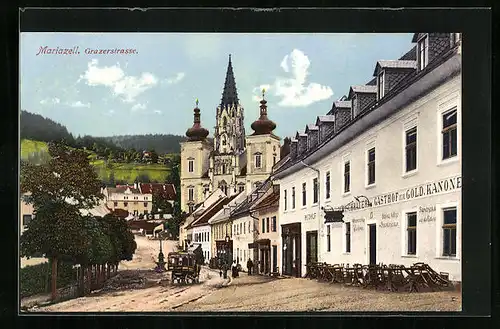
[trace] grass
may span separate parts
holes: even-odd
[[[153,181],[164,182],[169,173],[169,169],[167,166],[160,164],[145,164],[123,163],[111,163],[111,165],[107,165],[106,161],[102,159],[97,159],[97,155],[93,151],[88,151],[90,163],[95,167],[99,177],[102,180],[108,180],[112,171],[114,173],[115,181],[124,181],[128,183],[133,183],[136,177],[142,175],[146,175]],[[27,159],[30,154],[41,152],[47,152],[48,148],[47,143],[38,141],[23,139],[21,142],[21,159]],[[168,154],[164,157],[173,157],[173,154]]]
[[[46,152],[48,151],[48,147],[46,142],[36,141],[24,139],[21,142],[21,158],[23,159],[27,159],[30,154],[41,152]]]

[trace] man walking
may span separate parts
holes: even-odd
[[[247,262],[247,265],[248,275],[252,275],[252,270],[254,265],[251,259],[249,258]]]

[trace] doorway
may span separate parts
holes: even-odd
[[[316,231],[308,231],[310,232],[306,232],[306,264],[315,263],[318,261],[318,255],[317,244],[318,232]]]
[[[371,265],[375,265],[376,263],[376,224],[370,224],[368,225],[369,229],[369,264]]]
[[[273,264],[272,268],[272,272],[275,273],[278,271],[277,266],[277,247],[278,246],[274,245],[272,247],[272,264]]]

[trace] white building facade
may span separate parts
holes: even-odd
[[[201,244],[201,248],[202,248],[205,259],[205,263],[208,263],[209,260],[212,256],[210,252],[211,250],[211,233],[210,226],[208,223],[207,225],[199,226],[194,226],[193,229],[193,238],[194,242]]]
[[[352,87],[348,99],[352,108],[345,123],[339,112],[334,110],[336,129],[330,136],[320,141],[317,148],[301,148],[301,133],[292,144],[292,163],[275,174],[274,179],[280,186],[280,235],[287,225],[294,224],[300,228],[300,241],[296,242],[298,255],[293,254],[292,259],[300,265],[300,276],[306,275],[306,263],[317,261],[333,264],[366,264],[375,263],[411,265],[418,262],[428,263],[437,272],[448,272],[452,281],[461,281],[461,61],[459,35],[444,33],[417,33],[414,38],[415,48],[397,61],[379,61],[375,68],[374,79],[363,88]],[[343,221],[325,222],[325,214],[339,209],[343,211]],[[372,97],[364,108],[361,104],[368,96]]]

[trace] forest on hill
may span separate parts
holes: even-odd
[[[147,150],[154,150],[158,153],[161,154],[180,153],[180,143],[186,140],[186,137],[177,135],[167,134],[149,134],[145,135],[126,135],[109,137],[105,137],[105,139],[124,149]]]

